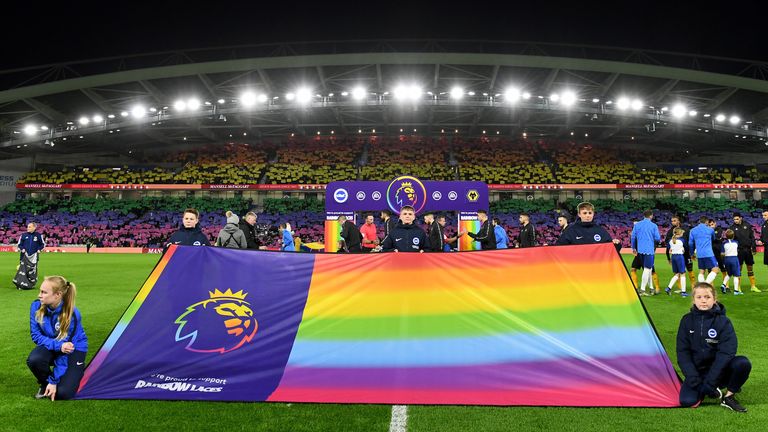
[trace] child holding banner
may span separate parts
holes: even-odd
[[[751,370],[751,364],[745,356],[736,356],[737,346],[737,338],[732,323],[725,314],[725,306],[717,302],[716,290],[709,282],[699,282],[692,288],[693,304],[690,312],[682,317],[677,335],[677,352],[678,364],[685,378],[680,390],[679,404],[685,407],[696,406],[706,397],[719,398],[721,406],[740,412],[748,411],[734,398],[748,378]],[[726,385],[725,394],[719,389]]]
[[[27,359],[27,364],[40,386],[35,398],[40,399],[47,398],[54,399],[70,399],[74,397],[84,373],[88,342],[83,326],[80,312],[75,306],[76,286],[61,276],[47,276],[40,287],[38,299],[32,303],[30,311],[30,331],[32,340],[36,345]]]

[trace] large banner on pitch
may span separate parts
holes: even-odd
[[[147,399],[361,403],[670,407],[678,405],[679,380],[637,296],[613,244],[602,244],[447,254],[306,254],[173,246],[161,260],[88,367],[77,395],[79,399]]]

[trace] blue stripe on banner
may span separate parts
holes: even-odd
[[[295,342],[287,365],[296,367],[419,367],[475,365],[515,362],[548,361],[571,358],[609,358],[621,356],[647,355],[652,356],[659,354],[656,338],[650,326],[628,328],[610,327],[571,332],[551,333],[521,333],[492,335],[479,337],[405,340],[391,339],[371,341],[327,340],[323,341],[299,339]]]

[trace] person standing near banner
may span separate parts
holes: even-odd
[[[430,251],[437,252],[444,252],[443,246],[444,242],[444,235],[442,227],[439,223],[436,223],[434,214],[430,212],[424,215],[424,221],[429,225],[427,230],[430,246]]]
[[[519,217],[519,221],[521,225],[520,231],[518,237],[518,247],[523,248],[532,247],[536,246],[536,233],[535,228],[530,221],[530,215],[526,213],[521,213]]]
[[[207,237],[202,231],[199,226],[199,211],[193,208],[188,208],[183,211],[182,221],[183,227],[172,234],[164,248],[164,252],[172,245],[203,246],[210,246],[210,243]]]
[[[593,204],[589,202],[582,202],[577,207],[577,212],[579,220],[567,226],[567,230],[564,229],[557,241],[555,245],[573,245],[603,243],[613,242],[618,252],[621,247],[621,241],[617,239],[613,239],[607,231],[601,226],[593,222],[595,211]]]
[[[45,398],[65,400],[74,397],[84,373],[88,344],[88,340],[83,327],[81,313],[75,306],[76,286],[61,276],[50,276],[45,278],[40,288],[38,299],[32,302],[30,313],[30,332],[32,341],[37,345],[28,356],[27,365],[38,381],[39,389],[35,396],[36,400]]]
[[[397,220],[392,217],[392,211],[385,209],[380,212],[380,217],[384,225],[384,238],[382,238],[382,243],[385,238],[386,239],[397,224]]]
[[[685,378],[680,390],[679,402],[682,407],[697,406],[705,397],[718,398],[721,406],[739,412],[748,411],[735,398],[735,393],[740,392],[751,371],[751,364],[746,356],[736,356],[738,345],[736,334],[732,323],[726,315],[725,306],[718,302],[715,289],[710,283],[699,282],[692,289],[693,302],[690,312],[682,317],[677,334],[677,343],[676,347],[678,364]],[[725,395],[719,388],[726,387]]]
[[[410,206],[403,206],[400,212],[400,221],[397,225],[384,240],[382,243],[382,251],[387,252],[423,252],[431,249],[429,239],[424,231],[413,223],[415,219],[415,209]]]
[[[459,230],[455,237],[448,237],[445,233],[445,227],[447,223],[446,216],[444,215],[439,215],[437,218],[437,222],[440,226],[443,233],[443,237],[444,249],[442,249],[446,252],[450,252],[452,247],[450,246],[453,244],[462,236],[467,233],[465,231]]]
[[[715,233],[713,229],[707,225],[708,220],[707,216],[701,216],[699,220],[700,224],[690,230],[689,239],[689,248],[692,258],[697,258],[699,271],[698,280],[700,282],[712,283],[720,271],[718,264],[713,251],[712,244],[715,238]],[[705,278],[704,274],[709,268],[711,271]]]
[[[342,214],[338,219],[341,226],[341,231],[340,235],[344,242],[347,252],[354,253],[362,252],[362,236],[359,228],[350,220]]]
[[[362,238],[362,251],[368,253],[372,251],[379,243],[377,235],[377,228],[374,222],[374,218],[373,214],[367,214],[365,218],[365,223],[360,227],[360,231]]]
[[[477,213],[478,219],[482,224],[478,232],[474,233],[468,232],[467,234],[476,241],[479,241],[481,245],[481,250],[491,250],[496,249],[496,241],[494,229],[493,229],[489,220],[487,211],[483,210],[478,210]]]
[[[492,219],[492,224],[494,229],[494,233],[496,240],[496,249],[507,249],[509,240],[506,231],[502,225],[500,220],[497,216]]]
[[[643,272],[641,277],[640,292],[641,296],[653,295],[646,292],[646,288],[650,283],[651,292],[654,292],[654,285],[652,279],[652,274],[654,263],[656,245],[661,239],[657,224],[652,222],[653,214],[652,210],[647,210],[643,212],[644,219],[635,225],[631,235],[631,242],[633,254],[641,257],[643,265]]]

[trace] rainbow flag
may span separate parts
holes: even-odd
[[[677,407],[680,382],[634,290],[622,262],[611,244],[444,254],[298,254],[199,247],[172,248],[161,271],[156,270],[130,308],[88,368],[77,397],[102,398],[412,404]]]

